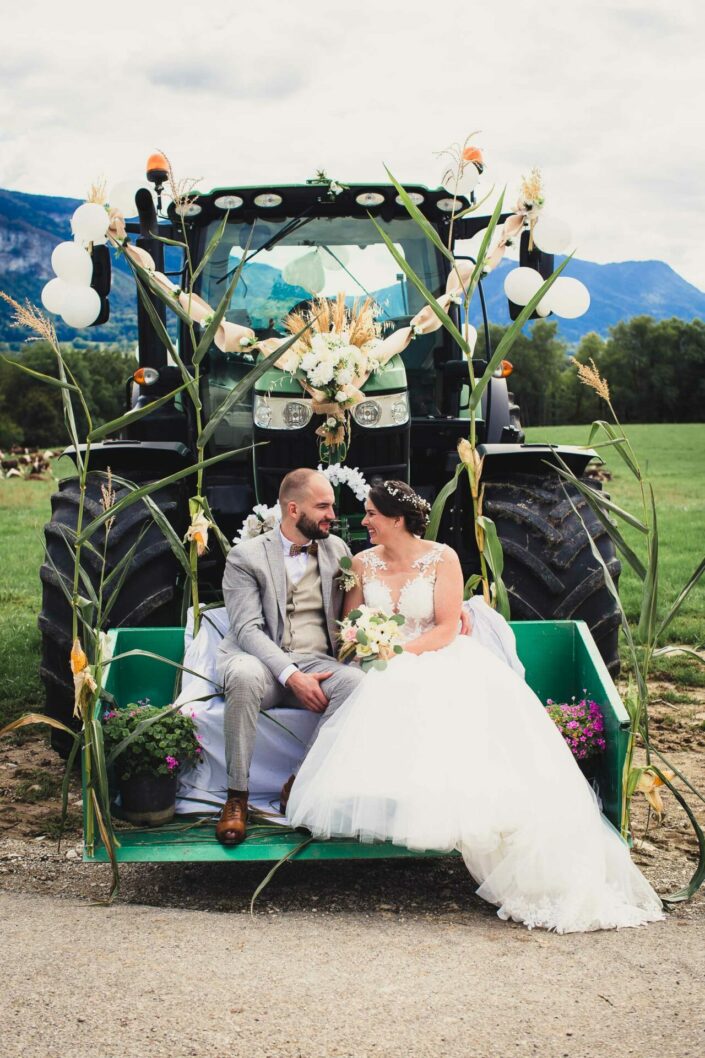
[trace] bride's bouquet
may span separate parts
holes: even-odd
[[[370,668],[383,669],[394,656],[403,652],[401,641],[401,627],[406,621],[402,614],[388,615],[381,611],[362,605],[349,613],[343,621],[339,621],[340,661],[358,661],[363,670]]]

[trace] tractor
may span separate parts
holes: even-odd
[[[195,268],[225,217],[224,235],[198,276],[194,292],[216,306],[235,268],[242,267],[225,319],[251,327],[258,339],[285,335],[284,320],[292,309],[310,300],[312,289],[333,297],[342,289],[348,299],[373,297],[384,333],[407,324],[424,303],[380,238],[374,219],[435,297],[444,291],[450,265],[408,213],[393,184],[337,186],[315,181],[293,186],[221,187],[161,212],[159,195],[164,174],[150,173],[156,193],[145,187],[136,194],[137,217],[126,229],[164,271],[165,239],[181,239],[184,229]],[[582,449],[525,443],[519,413],[506,380],[512,365],[504,364],[484,393],[477,424],[484,460],[484,512],[495,522],[504,553],[504,574],[513,620],[568,619],[585,620],[610,671],[618,669],[619,611],[584,531],[592,535],[615,581],[620,571],[611,540],[584,500],[564,489],[555,468],[559,457],[580,477],[596,453]],[[376,478],[404,479],[431,502],[456,471],[458,440],[468,436],[468,364],[445,328],[419,336],[366,382],[363,401],[353,408],[348,465],[358,467],[369,483]],[[273,366],[220,421],[210,440],[206,456],[232,451],[237,454],[206,469],[205,496],[220,528],[231,540],[256,503],[273,504],[280,480],[290,468],[319,464],[317,420],[310,397],[295,378]],[[141,502],[126,508],[112,526],[107,547],[108,572],[133,547],[134,556],[109,619],[112,626],[155,626],[184,624],[183,571],[149,509]],[[80,495],[77,478],[66,478],[52,498],[52,517],[46,528],[46,559],[42,567],[43,601],[39,621],[47,713],[65,722],[72,714],[73,690],[69,665],[71,618],[57,575],[70,572],[72,560],[65,533],[76,525]],[[193,406],[180,393],[114,438],[91,447],[91,468],[112,472],[121,496],[120,478],[139,484],[160,479],[196,460]],[[182,381],[143,303],[138,301],[139,368],[126,383],[126,408],[138,407],[174,390]],[[201,397],[206,422],[253,365],[252,352],[223,353],[214,345],[201,364]],[[408,185],[407,192],[446,244],[452,224],[453,241],[468,240],[488,222],[475,213],[456,218],[457,202],[445,189]],[[463,474],[443,516],[437,538],[457,549],[466,577],[479,570],[470,494]],[[188,528],[188,477],[155,493],[154,499],[180,536]],[[225,557],[214,547],[201,561],[202,597],[216,599],[220,590]],[[354,527],[360,508],[348,490],[340,490],[343,522]],[[97,474],[86,495],[87,515],[99,513],[101,477]],[[180,357],[188,367],[193,353],[188,327],[179,323]],[[185,288],[188,274],[168,246],[167,269]],[[99,556],[87,551],[88,576],[99,577]],[[548,276],[553,260],[541,254],[532,264]],[[154,309],[165,319],[165,305],[154,298]],[[360,532],[352,532],[353,547],[360,546]],[[481,375],[485,365],[476,361],[474,374]],[[460,326],[460,307],[450,306]]]

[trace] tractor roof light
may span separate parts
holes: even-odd
[[[226,194],[217,197],[214,201],[215,207],[225,210],[236,209],[243,205],[243,199],[239,196]]]
[[[407,192],[407,196],[412,203],[416,205],[421,205],[424,201],[424,196],[417,192]],[[400,205],[404,205],[404,199],[399,195],[395,197],[395,202]]]
[[[193,201],[187,200],[175,206],[175,212],[180,216],[185,218],[194,217],[202,212],[202,207]]]
[[[254,204],[259,207],[268,209],[277,207],[283,202],[282,196],[276,193],[263,193],[254,197]]]
[[[149,367],[140,367],[134,372],[133,377],[134,381],[139,385],[148,386],[155,384],[159,379],[160,375],[157,369]]]
[[[384,195],[377,192],[364,192],[357,195],[355,200],[357,204],[367,207],[378,206],[383,204],[385,200]]]
[[[168,178],[169,170],[169,164],[168,160],[164,154],[159,151],[149,156],[146,167],[146,175],[148,180],[156,186],[159,191]]]
[[[458,212],[466,207],[466,202],[459,198],[448,197],[440,199],[436,202],[437,208],[442,211],[448,213]]]

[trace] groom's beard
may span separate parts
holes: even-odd
[[[323,528],[321,524],[312,520],[303,513],[296,523],[296,527],[303,536],[310,540],[316,540],[327,539],[330,534],[330,528]],[[333,524],[330,520],[325,520],[324,524],[329,527]]]

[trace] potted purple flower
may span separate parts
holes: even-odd
[[[132,823],[157,827],[170,821],[174,816],[178,770],[185,764],[198,763],[202,755],[199,736],[193,719],[177,710],[155,707],[148,704],[129,704],[125,708],[105,711],[103,715],[103,734],[107,764],[111,766],[121,799],[121,814]]]
[[[597,702],[586,697],[578,701],[573,697],[570,702],[556,703],[550,698],[547,702],[547,711],[556,724],[570,750],[586,775],[591,772],[591,763],[606,749],[605,731],[603,714]]]

